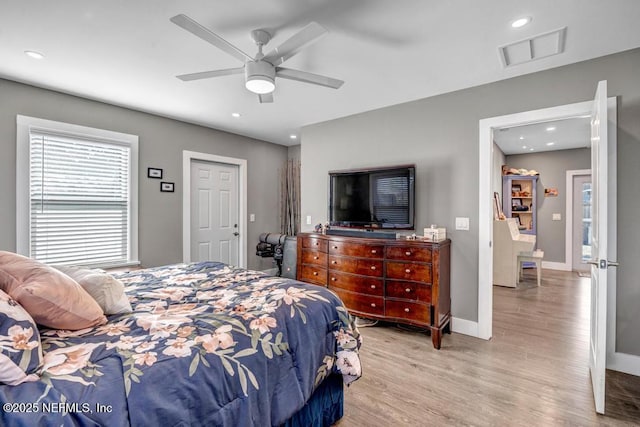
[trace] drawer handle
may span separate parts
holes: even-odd
[[[371,251],[372,254],[376,254],[377,252],[377,250],[373,249]]]
[[[405,269],[405,273],[411,273],[411,270],[409,269]]]
[[[376,305],[375,303],[371,303],[371,307],[374,307],[375,309]]]
[[[410,251],[406,251],[405,254],[406,256],[410,256],[411,254],[411,252]]]
[[[404,311],[408,313],[410,312],[410,309],[409,308],[405,308]]]
[[[314,256],[314,260],[318,260],[320,258],[318,256]]]
[[[371,270],[376,270],[376,266],[371,266]]]
[[[336,265],[334,264],[337,264],[337,261],[333,260],[332,263],[332,264]]]
[[[371,285],[371,287],[370,285],[371,289],[375,289],[376,287],[376,285]]]
[[[318,275],[318,272],[313,272],[313,275],[316,276]]]
[[[411,290],[410,288],[406,288],[405,290],[408,294],[409,292],[410,294]]]
[[[334,282],[337,280],[334,276],[333,278],[332,276],[331,281],[335,281]]]
[[[317,242],[313,243],[317,246],[319,245],[319,242]]]
[[[333,246],[333,249],[338,249],[338,246]]]

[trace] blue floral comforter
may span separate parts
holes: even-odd
[[[337,295],[324,288],[213,262],[204,262],[154,268],[119,275],[134,308],[131,314],[111,316],[107,325],[79,331],[43,330],[41,334],[45,357],[40,380],[15,386],[0,386],[0,401],[14,403],[11,415],[3,410],[1,420],[10,425],[205,426],[264,426],[281,424],[301,408],[319,383],[331,373],[340,373],[347,385],[362,375],[359,357],[360,335]]]

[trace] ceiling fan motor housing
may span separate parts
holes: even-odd
[[[257,61],[246,61],[245,68],[246,88],[252,92],[259,94],[264,94],[272,92],[275,88],[275,67],[268,62],[259,60]]]

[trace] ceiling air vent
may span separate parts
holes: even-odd
[[[558,54],[563,52],[566,33],[566,27],[560,29],[534,36],[528,39],[522,40],[505,46],[499,47],[499,54],[501,62],[505,68]]]

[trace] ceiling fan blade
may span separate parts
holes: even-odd
[[[303,48],[323,35],[327,33],[327,30],[316,22],[312,22],[273,50],[268,53],[263,59],[269,62],[275,66],[278,66],[299,52]]]
[[[297,70],[279,67],[276,67],[276,77],[314,84],[331,88],[336,89],[340,88],[343,85],[344,81],[325,76]]]
[[[273,101],[273,92],[265,94],[259,94],[258,96],[260,104],[261,103],[272,103]]]
[[[211,31],[190,18],[183,14],[179,14],[169,19],[177,25],[218,48],[231,55],[243,62],[246,60],[253,60],[253,58]]]
[[[179,79],[183,81],[189,81],[210,78],[223,76],[235,74],[240,74],[244,72],[244,67],[237,67],[239,68],[234,68],[217,70],[200,72],[180,75],[176,76]]]

